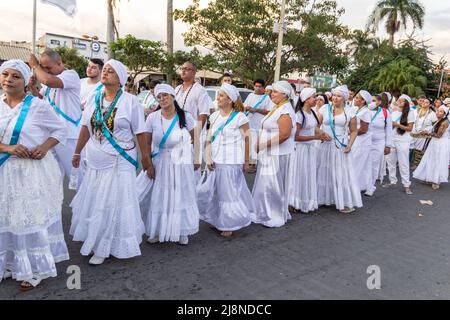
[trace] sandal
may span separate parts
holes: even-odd
[[[33,289],[38,285],[39,285],[42,280],[37,276],[33,276],[33,278],[29,280],[25,281],[23,281],[20,285],[20,290],[23,292],[29,291]]]
[[[223,237],[230,237],[234,234],[230,231],[224,231],[219,234]]]
[[[342,213],[344,213],[349,214],[355,211],[355,209],[353,208],[346,208],[339,211]]]

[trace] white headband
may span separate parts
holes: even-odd
[[[300,96],[300,98],[302,102],[304,102],[308,99],[316,94],[316,89],[312,88],[305,88],[301,91]]]
[[[12,69],[17,71],[21,73],[21,74],[24,79],[25,85],[26,87],[29,83],[30,79],[32,75],[30,68],[21,60],[17,59],[12,59],[14,60],[9,60],[4,62],[0,67],[0,73],[2,73],[7,69]]]
[[[235,104],[239,97],[239,93],[235,86],[231,85],[227,83],[225,83],[221,86],[220,90],[224,92],[232,101]]]
[[[117,74],[118,75],[121,86],[123,86],[125,85],[128,78],[128,74],[126,66],[121,62],[117,60],[111,59],[105,63],[105,65],[109,65],[114,69]]]
[[[161,93],[166,93],[172,95],[174,98],[176,95],[176,93],[174,89],[170,85],[166,84],[159,84],[154,87],[155,97],[159,97],[157,96]]]

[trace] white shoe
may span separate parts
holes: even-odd
[[[374,193],[374,192],[375,191],[367,191],[363,194],[370,197],[372,197]]]
[[[89,261],[89,264],[94,265],[99,265],[103,263],[105,259],[105,258],[94,255]]]
[[[3,278],[4,279],[12,278],[12,271],[7,269],[4,271]]]
[[[183,245],[187,245],[188,243],[188,236],[180,236],[179,243],[179,244]]]
[[[151,244],[155,244],[159,242],[159,239],[157,238],[150,238],[150,236],[147,240],[147,242]]]

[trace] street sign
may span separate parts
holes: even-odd
[[[91,45],[91,47],[92,51],[98,53],[100,51],[101,47],[99,42],[93,41]]]

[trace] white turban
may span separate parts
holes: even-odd
[[[227,83],[225,83],[221,86],[220,90],[224,92],[231,100],[235,104],[239,97],[239,93],[235,86],[232,85]]]
[[[442,106],[437,109],[439,110],[440,109],[444,110],[446,116],[447,114],[448,116],[449,110],[449,108],[445,106]]]
[[[121,86],[123,86],[125,85],[128,78],[128,74],[126,66],[121,62],[117,60],[113,59],[111,59],[104,64],[112,67],[118,75]]]
[[[343,96],[345,100],[347,100],[349,96],[349,91],[347,85],[341,85],[343,86],[339,86],[333,89],[332,92],[334,95],[336,92],[340,92]]]
[[[404,94],[400,96],[399,98],[400,99],[398,100],[403,99],[407,101],[408,101],[410,107],[414,106],[413,105],[412,99],[408,96],[408,95]]]
[[[392,100],[392,97],[391,93],[387,92],[382,92],[387,95],[388,99],[389,104]]]
[[[373,99],[372,95],[367,91],[365,90],[360,90],[358,94],[362,96],[361,97],[365,100],[367,105],[371,103]]]
[[[265,89],[265,90],[269,90],[273,91],[273,89],[272,85],[268,85]]]
[[[29,83],[30,79],[32,75],[31,69],[21,60],[17,59],[12,59],[14,60],[9,60],[4,62],[0,67],[0,73],[2,73],[7,69],[12,69],[17,71],[21,73],[21,74],[24,79],[25,85],[26,87]]]
[[[284,80],[280,80],[282,81],[277,81],[277,82],[273,84],[273,90],[276,91],[284,93],[289,99],[293,99],[295,97],[295,93],[292,87],[289,82],[288,82]]]
[[[300,96],[300,98],[302,102],[304,102],[308,99],[316,94],[316,89],[312,88],[305,88],[301,91]]]
[[[319,100],[323,100],[321,101],[325,102],[325,98],[321,95],[317,96],[318,101]]]
[[[159,84],[155,86],[154,90],[155,94],[155,97],[159,97],[157,96],[161,93],[166,93],[172,95],[174,98],[176,95],[176,93],[172,86],[171,86],[167,84]]]

